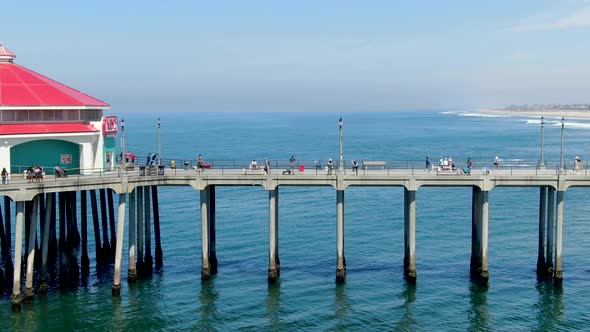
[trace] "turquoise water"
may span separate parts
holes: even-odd
[[[159,189],[164,267],[150,279],[123,285],[120,298],[111,297],[112,272],[97,274],[91,248],[91,274],[75,291],[61,292],[55,288],[45,297],[37,296],[33,304],[23,305],[21,312],[11,312],[9,293],[0,298],[0,330],[269,330],[273,331],[362,330],[540,330],[585,330],[590,323],[590,257],[586,254],[590,248],[588,189],[572,188],[565,195],[563,262],[564,280],[562,288],[554,288],[551,282],[536,281],[538,209],[538,188],[495,188],[489,196],[489,288],[479,287],[469,281],[469,265],[471,242],[471,188],[421,188],[417,194],[417,285],[407,285],[403,278],[403,188],[348,188],[345,195],[345,250],[348,277],[344,285],[336,285],[336,193],[332,187],[281,187],[279,208],[281,275],[278,283],[267,285],[268,251],[268,195],[262,187],[220,187],[216,189],[218,274],[211,281],[201,282],[199,193],[190,188],[174,187]],[[141,157],[157,150],[156,118],[160,115],[163,158],[194,159],[200,153],[207,160],[288,160],[293,153],[298,160],[338,159],[338,113],[175,113],[151,114],[125,113],[126,148]],[[425,157],[451,156],[461,164],[470,156],[475,162],[490,162],[496,153],[503,159],[538,159],[540,154],[540,127],[536,119],[521,117],[484,117],[458,113],[423,112],[415,113],[344,113],[344,159],[409,160],[421,166]],[[566,122],[565,159],[571,161],[575,155],[589,159],[590,121],[569,118]],[[556,119],[548,119],[545,129],[545,163],[558,163],[560,153],[560,126]],[[128,258],[124,254],[123,275],[125,281]],[[89,239],[94,237],[90,226]]]

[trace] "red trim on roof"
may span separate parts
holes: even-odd
[[[5,63],[0,63],[0,106],[71,106],[108,107],[108,104],[72,88],[51,79],[17,64],[7,62]]]
[[[76,123],[65,123],[47,124],[43,123],[37,124],[32,124],[0,124],[0,135],[32,134],[40,134],[63,133],[95,132],[100,132],[93,126],[88,124]]]

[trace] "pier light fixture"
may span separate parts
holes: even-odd
[[[545,168],[545,159],[544,150],[545,126],[545,119],[541,114],[541,161],[539,161],[539,168],[541,169]]]
[[[565,120],[563,116],[561,119],[561,140],[560,159],[560,170],[564,170],[565,169],[564,158],[564,122]]]
[[[125,126],[125,121],[123,118],[121,121],[121,130],[122,134],[121,143],[121,149],[122,153],[121,160],[122,169],[126,169],[125,156],[126,158],[125,143],[125,130],[124,132]]]
[[[341,116],[338,122],[339,126],[339,154],[340,158],[339,163],[339,172],[344,172],[343,153],[343,138],[342,129],[343,121]]]
[[[160,128],[161,126],[160,121],[160,117],[158,117],[157,120],[158,139],[158,166],[161,166],[161,149],[160,132]]]

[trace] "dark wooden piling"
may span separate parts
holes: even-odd
[[[114,259],[116,250],[116,241],[117,243],[115,224],[115,217],[113,197],[113,190],[111,189],[107,189],[108,209],[109,223],[110,229],[111,243],[110,241],[111,247],[111,259]]]
[[[7,196],[4,196],[4,215],[6,239],[8,248],[12,248],[11,237],[11,233],[12,235],[11,228],[11,198]]]
[[[53,192],[50,197],[52,201],[52,208],[50,212],[50,226],[49,241],[48,256],[48,260],[51,264],[55,264],[57,260],[58,252],[57,248],[58,244],[57,237],[57,195]]]
[[[82,274],[86,276],[89,272],[89,263],[90,265],[87,246],[87,199],[86,190],[81,190],[80,193],[80,205],[81,209],[80,213],[81,221],[81,241],[82,247],[81,264]]]
[[[103,259],[102,261],[106,263],[111,260],[111,251],[108,236],[108,226],[107,213],[106,190],[104,189],[99,189],[100,197],[101,216],[102,224],[102,230],[103,240],[102,251],[101,255]]]
[[[72,191],[71,193],[70,191],[71,208],[73,211],[71,229],[73,234],[72,235],[72,245],[77,248],[79,247],[80,243],[80,234],[78,226],[77,217],[77,193],[76,191]]]
[[[44,212],[41,217],[44,221],[44,225],[41,232],[42,234],[42,262],[40,282],[39,289],[39,294],[46,294],[48,288],[47,279],[48,261],[50,236],[51,232],[51,220],[52,212],[55,208],[54,204],[55,200],[55,193],[48,193],[46,201],[47,203],[44,208]]]
[[[152,272],[153,266],[153,258],[151,252],[151,229],[150,206],[150,200],[151,202],[150,192],[151,186],[144,186],[144,199],[145,217],[144,228],[145,226],[144,241],[145,245],[144,268],[144,272],[148,274]]]
[[[71,234],[73,235],[68,237],[68,269],[70,286],[73,285],[77,285],[79,278],[79,266],[77,258],[76,241],[77,243],[75,234]],[[74,226],[77,224],[76,212],[76,192],[72,191],[67,193],[67,221],[70,226],[68,229],[73,233],[75,233],[74,229],[78,227]]]
[[[157,190],[157,186],[152,186],[152,196],[153,218],[154,222],[155,248],[155,263],[156,269],[162,268],[163,263],[163,253],[161,245],[160,231],[159,208],[158,195]]]
[[[10,249],[7,242],[6,235],[4,228],[5,228],[4,223],[3,213],[0,211],[0,244],[1,254],[3,261],[6,261],[9,256],[10,258]]]
[[[67,197],[66,192],[58,192],[59,208],[59,243],[58,247],[59,257],[59,284],[62,289],[66,288],[68,284],[67,265],[67,259],[66,238],[67,234],[66,232],[67,228],[66,219],[66,203]]]
[[[99,221],[98,212],[96,191],[91,189],[90,193],[91,201],[91,206],[93,222],[94,231],[95,245],[95,250],[97,266],[102,264],[101,257],[101,253],[102,251],[100,235]]]

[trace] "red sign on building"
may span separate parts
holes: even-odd
[[[115,116],[105,116],[107,117],[103,117],[102,126],[102,131],[104,135],[108,136],[112,136],[117,134],[118,130],[118,118]]]

